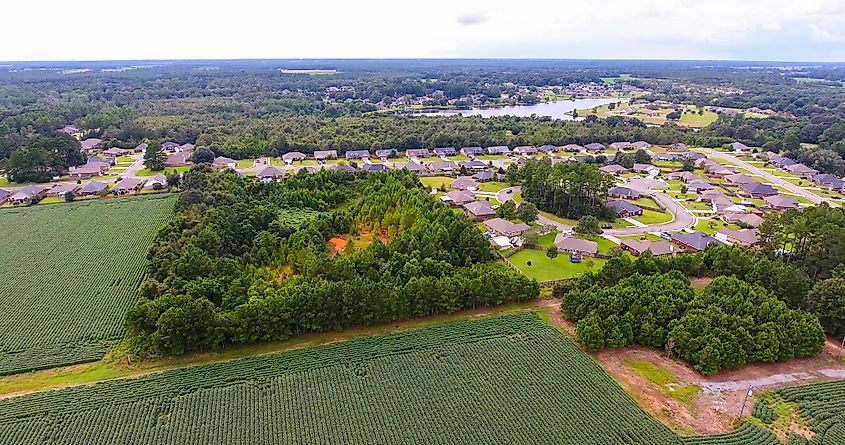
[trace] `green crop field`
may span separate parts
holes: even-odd
[[[170,195],[139,198],[89,201],[0,211],[0,227],[4,228],[0,242],[0,371],[0,375],[96,360],[123,337],[123,316],[137,298],[136,289],[143,274],[147,250],[157,230],[172,213],[175,197]]]

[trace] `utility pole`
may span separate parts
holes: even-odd
[[[745,396],[741,409],[738,420],[742,418],[747,401],[749,397],[753,395],[753,388],[749,388]]]

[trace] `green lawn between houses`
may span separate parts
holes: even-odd
[[[509,259],[522,273],[539,281],[546,281],[570,278],[590,270],[587,266],[589,262],[592,262],[592,270],[597,271],[603,266],[606,260],[595,258],[583,258],[582,263],[572,263],[568,254],[561,253],[556,258],[552,259],[548,258],[545,250],[524,249],[519,252],[509,258]],[[529,260],[531,263],[530,267],[528,264]]]
[[[644,209],[642,216],[633,217],[633,219],[643,224],[648,225],[652,225],[666,223],[672,221],[673,217],[670,212],[657,212],[650,210]]]
[[[157,174],[162,174],[169,175],[174,172],[183,173],[189,170],[191,166],[181,166],[177,167],[169,167],[162,171],[152,171],[148,169],[140,169],[135,175],[140,177],[147,176],[154,176]]]

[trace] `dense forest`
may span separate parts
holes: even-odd
[[[702,67],[692,62],[604,61],[424,61],[360,61],[262,61],[148,62],[118,66],[107,62],[71,63],[49,65],[19,64],[0,74],[0,170],[54,174],[78,162],[79,156],[57,157],[32,148],[43,148],[49,153],[55,149],[42,138],[63,125],[76,124],[89,136],[103,137],[105,146],[133,147],[144,140],[189,143],[210,147],[215,153],[239,159],[295,151],[310,152],[317,149],[404,148],[447,146],[532,145],[645,140],[657,144],[683,143],[715,147],[737,140],[772,151],[784,151],[818,169],[839,174],[845,173],[845,91],[820,82],[802,83],[784,74],[780,65],[762,64],[763,71],[721,62]],[[545,118],[405,117],[374,111],[406,98],[423,98],[434,105],[447,105],[467,96],[487,104],[507,98],[523,103],[536,102],[538,88],[585,82],[598,83],[623,73],[631,76],[619,81],[652,91],[647,98],[705,105],[770,108],[793,115],[758,119],[725,116],[698,132],[669,123],[654,129],[633,118],[588,119],[579,123]],[[327,75],[283,74],[281,68],[329,69],[338,71]],[[812,77],[815,69],[827,79],[835,72],[824,65],[787,72]],[[66,74],[67,69],[91,71]],[[800,143],[818,144],[810,149]],[[13,159],[12,152],[23,151]]]
[[[282,339],[306,333],[382,323],[408,318],[536,298],[539,292],[538,283],[497,263],[486,239],[469,220],[426,194],[415,175],[405,172],[365,175],[325,171],[310,175],[303,171],[281,183],[264,184],[239,177],[232,171],[214,171],[200,165],[186,173],[175,219],[160,232],[150,251],[149,275],[140,288],[144,297],[125,317],[133,351],[181,354],[187,351],[218,348],[227,344]],[[338,236],[343,236],[345,247],[338,247]]]
[[[604,206],[608,190],[615,182],[614,177],[604,174],[595,164],[564,162],[553,165],[549,159],[542,160],[528,160],[520,167],[509,167],[517,173],[511,172],[511,177],[520,181],[522,185],[522,195],[525,200],[535,205],[538,209],[576,220],[587,215],[607,220],[615,219],[615,212]]]

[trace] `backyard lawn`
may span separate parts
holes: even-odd
[[[648,225],[660,224],[665,223],[672,221],[673,217],[670,212],[656,212],[651,210],[643,209],[643,215],[632,218],[637,221],[643,224]]]
[[[253,167],[255,164],[255,160],[253,159],[244,159],[236,161],[236,168],[240,169],[244,169]]]
[[[679,203],[687,209],[692,210],[712,210],[712,206],[710,203],[694,201],[683,201]]]
[[[489,192],[498,192],[510,186],[508,183],[494,181],[482,182],[479,187],[480,191]]]
[[[594,258],[584,258],[581,263],[574,263],[570,262],[569,255],[562,253],[553,259],[548,258],[544,250],[524,249],[509,258],[510,261],[526,275],[541,281],[557,280],[572,277],[583,273],[589,270],[588,265],[592,264],[592,270],[596,271],[600,269],[606,261],[602,259]],[[531,263],[530,267],[527,262]]]
[[[130,156],[121,156],[117,158],[116,159],[116,163],[127,163],[131,164],[135,162],[135,160]]]
[[[441,186],[448,188],[449,184],[455,179],[449,177],[441,176],[433,176],[431,177],[421,177],[420,180],[423,185],[427,188],[436,188],[440,190]]]
[[[694,230],[711,235],[713,235],[719,230],[724,228],[728,228],[734,230],[738,230],[741,228],[737,225],[733,224],[727,224],[719,219],[705,219],[699,220],[694,229]]]
[[[189,170],[191,166],[182,166],[178,167],[167,168],[162,171],[152,171],[148,169],[142,169],[137,172],[135,176],[153,176],[157,174],[163,174],[168,175],[174,172],[183,173]],[[101,177],[97,179],[102,179]]]

